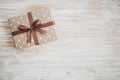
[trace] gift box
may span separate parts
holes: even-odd
[[[12,35],[14,39],[16,48],[18,49],[25,48],[30,46],[42,44],[48,42],[53,41],[57,39],[56,34],[54,28],[55,23],[52,19],[51,17],[50,10],[47,8],[41,7],[43,8],[41,8],[38,10],[33,11],[25,13],[25,14],[9,18],[8,20],[12,31]]]

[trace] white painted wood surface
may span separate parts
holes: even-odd
[[[120,0],[0,0],[0,80],[120,80]],[[14,45],[13,40],[11,35],[11,31],[8,25],[7,18],[16,15],[18,15],[33,9],[40,8],[38,7],[42,5],[46,6],[50,8],[51,8],[52,14],[56,22],[55,30],[56,30],[58,38],[58,40],[42,45],[21,50],[17,50],[13,47]]]

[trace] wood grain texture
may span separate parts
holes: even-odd
[[[58,0],[60,1],[54,0],[0,0],[0,80],[120,80],[120,0]],[[21,50],[16,50],[14,47],[14,43],[11,34],[11,30],[8,23],[7,18],[24,13],[31,10],[37,9],[41,6],[45,6],[50,8],[52,12],[53,19],[55,19],[56,23],[55,29],[57,33],[58,39],[57,41],[52,42],[42,45]]]

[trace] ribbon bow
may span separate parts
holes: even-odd
[[[33,36],[34,41],[35,45],[39,44],[37,36],[36,31],[41,32],[39,33],[44,34],[47,32],[40,28],[42,28],[47,27],[55,24],[54,23],[53,21],[52,21],[42,24],[41,23],[39,19],[38,19],[34,21],[33,20],[31,12],[28,12],[27,14],[30,25],[30,28],[26,27],[28,26],[21,25],[19,26],[17,31],[12,32],[13,37],[15,35],[16,35],[27,32],[27,43],[30,42],[31,44],[31,38]],[[32,36],[31,36],[31,35],[32,35]]]
[[[41,34],[45,34],[47,32],[42,29],[41,28],[41,24],[39,19],[38,19],[33,22],[31,27],[29,29],[27,26],[21,25],[17,28],[21,31],[26,31],[27,33],[27,43],[30,42],[31,44],[31,36],[33,36],[34,41],[36,45],[39,44],[38,41],[36,33],[36,31],[40,32]]]

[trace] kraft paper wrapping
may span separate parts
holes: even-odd
[[[49,26],[44,28],[41,28],[47,32],[44,34],[40,34],[39,32],[35,32],[37,33],[37,37],[40,45],[41,44],[48,42],[53,41],[57,39],[56,34],[54,29],[54,25],[51,25],[53,26]],[[21,25],[21,24],[26,26],[29,27],[30,27],[30,25],[28,19],[27,13],[25,13],[25,14],[13,17],[8,19],[8,21],[9,21],[12,32],[13,32],[17,30],[18,30],[19,25]],[[47,8],[40,8],[40,9],[35,11],[31,11],[33,19],[34,20],[38,19],[40,20],[42,24],[45,23],[52,21],[53,21],[51,17],[50,10]],[[34,42],[34,40],[32,36],[31,43],[27,43],[27,34],[26,36],[27,32],[24,33],[23,33],[13,36],[15,43],[16,48],[19,49],[24,48],[35,45]]]

